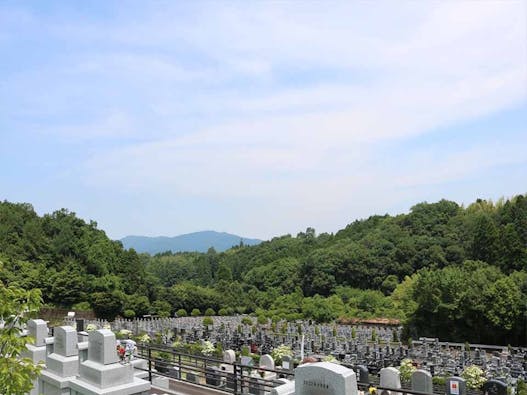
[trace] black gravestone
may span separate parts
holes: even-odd
[[[488,380],[483,386],[483,391],[485,395],[507,395],[507,385],[504,383],[498,380]]]

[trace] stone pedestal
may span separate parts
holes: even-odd
[[[132,364],[121,364],[117,355],[116,348],[116,339],[114,333],[109,330],[103,330],[94,331],[89,334],[88,341],[87,359],[79,363],[79,375],[70,382],[71,395],[131,395],[148,393],[151,386],[149,382],[134,376],[134,368]]]

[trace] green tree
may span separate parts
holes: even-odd
[[[29,392],[33,386],[32,382],[38,375],[42,369],[42,365],[34,365],[31,359],[22,357],[23,354],[26,349],[26,343],[35,339],[20,336],[22,325],[26,324],[31,314],[37,311],[40,307],[42,302],[40,290],[37,289],[29,291],[10,285],[6,286],[0,281],[0,316],[4,321],[4,326],[0,330],[0,393],[6,395],[17,395]]]
[[[171,313],[171,305],[167,302],[159,300],[157,300],[153,302],[151,306],[152,312],[154,314],[161,317],[169,317]]]
[[[138,317],[148,314],[150,311],[150,304],[148,299],[145,295],[134,294],[126,297],[126,300],[123,308],[133,310]]]
[[[105,319],[109,321],[113,321],[118,314],[120,314],[123,308],[125,295],[122,292],[116,291],[112,292],[99,292],[92,294],[90,302],[91,306],[95,313],[98,318]]]
[[[477,216],[475,220],[473,239],[471,249],[473,258],[493,264],[497,262],[497,254],[499,250],[499,235],[498,230],[493,220],[489,214],[484,213]]]

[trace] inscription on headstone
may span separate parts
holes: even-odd
[[[356,375],[354,371],[337,364],[326,362],[302,364],[295,370],[295,394],[308,395],[357,395],[358,392],[357,387]]]

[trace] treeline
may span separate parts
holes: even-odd
[[[316,234],[312,227],[294,236],[281,236],[253,247],[237,246],[223,253],[165,253],[151,256],[124,250],[119,242],[109,240],[94,222],[86,223],[65,209],[39,218],[28,204],[0,203],[0,260],[4,262],[3,279],[29,288],[40,287],[47,303],[64,306],[91,307],[101,316],[154,314],[170,315],[181,309],[188,311],[212,309],[217,313],[254,313],[272,318],[310,318],[323,322],[344,317],[389,317],[403,319],[407,336],[435,336],[446,340],[514,344],[527,344],[527,196],[520,195],[511,199],[495,203],[479,200],[465,208],[451,201],[416,204],[408,214],[377,216],[354,222],[335,234]]]

